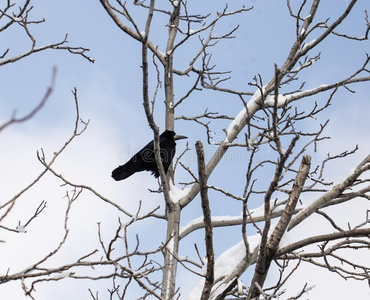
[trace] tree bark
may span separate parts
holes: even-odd
[[[213,234],[211,217],[211,213],[208,196],[207,189],[207,175],[205,171],[204,152],[203,145],[200,141],[196,141],[196,149],[198,161],[198,167],[200,190],[201,200],[201,204],[203,212],[203,220],[205,227],[205,240],[206,250],[207,264],[205,278],[205,282],[201,296],[201,300],[205,300],[209,299],[210,293],[213,285],[214,279],[214,261],[213,238]]]
[[[167,231],[166,246],[163,251],[164,253],[164,264],[162,284],[162,290],[161,295],[163,299],[169,300],[174,298],[175,290],[176,279],[177,265],[177,261],[179,241],[180,218],[181,208],[179,203],[174,203],[170,211],[167,211]]]
[[[258,286],[262,288],[267,276],[271,263],[274,258],[282,237],[286,231],[286,230],[294,212],[305,182],[307,178],[311,163],[311,157],[308,155],[304,155],[302,159],[300,167],[287,203],[285,207],[284,212],[266,244],[260,246],[265,248],[265,252],[263,257],[257,261],[256,269],[251,284],[247,299],[258,299],[261,292],[257,287]]]

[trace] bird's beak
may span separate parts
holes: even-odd
[[[174,137],[175,142],[177,140],[183,139],[187,139],[188,137],[180,135],[177,135],[177,133]]]

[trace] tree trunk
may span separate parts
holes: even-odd
[[[167,205],[167,229],[166,246],[163,250],[165,263],[164,264],[162,286],[162,291],[161,295],[163,299],[169,300],[174,298],[176,280],[177,264],[178,250],[179,242],[179,238],[180,218],[181,208],[179,203],[175,203],[169,208]]]

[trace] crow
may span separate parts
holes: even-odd
[[[149,143],[137,153],[125,164],[118,167],[112,171],[112,176],[116,181],[123,180],[127,178],[137,172],[146,171],[151,171],[155,178],[159,178],[159,171],[155,160],[154,151],[154,142],[152,141]],[[159,137],[160,147],[160,155],[165,173],[167,173],[169,167],[172,161],[175,154],[176,140],[188,138],[186,136],[176,135],[174,131],[165,130]]]

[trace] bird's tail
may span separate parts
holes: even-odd
[[[118,181],[123,180],[134,174],[136,171],[131,167],[127,164],[126,164],[118,167],[112,171],[112,176],[114,180]]]

